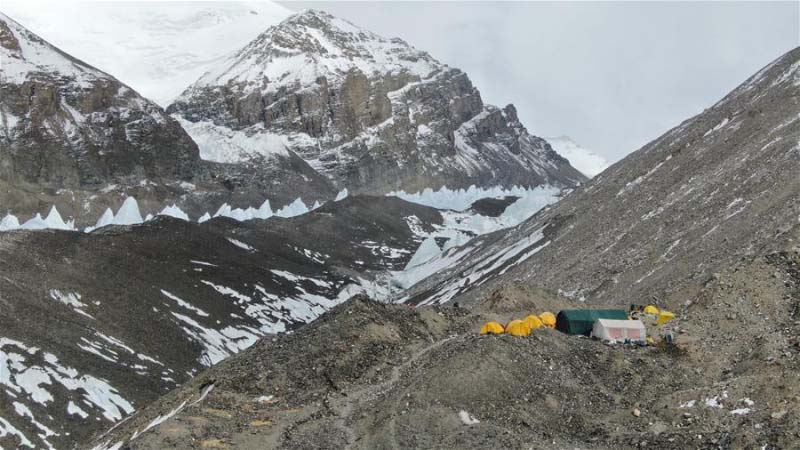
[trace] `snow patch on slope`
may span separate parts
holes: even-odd
[[[288,137],[268,132],[261,126],[256,126],[243,130],[234,130],[205,121],[191,122],[176,114],[171,117],[177,120],[198,146],[201,158],[208,161],[223,163],[238,163],[247,161],[258,157],[271,158],[275,156],[290,156],[287,148],[289,144]]]
[[[0,337],[0,384],[8,394],[17,399],[19,406],[15,406],[18,412],[23,411],[23,419],[27,419],[37,428],[44,431],[41,426],[43,418],[35,419],[30,412],[33,406],[47,407],[51,404],[64,401],[65,393],[69,401],[78,400],[91,411],[81,410],[86,414],[113,422],[117,422],[134,410],[133,405],[119,394],[116,389],[105,381],[88,374],[82,374],[74,368],[61,365],[58,358],[54,355],[13,339]],[[11,434],[20,437],[23,445],[34,447],[31,440],[5,419],[0,418],[0,437]],[[45,438],[55,434],[46,432],[38,437],[47,445]],[[69,406],[65,403],[64,410]]]
[[[560,136],[558,137],[549,137],[545,139],[557,153],[569,160],[570,164],[589,178],[593,178],[610,166],[610,162],[593,151],[578,144],[567,136]]]
[[[65,55],[43,41],[16,22],[4,14],[0,12],[0,20],[6,23],[19,44],[19,49],[11,49],[0,45],[0,60],[2,60],[2,69],[0,73],[0,81],[6,83],[21,84],[32,74],[42,72],[49,73],[54,72],[62,76],[73,78],[79,83],[87,80],[91,81],[100,78],[108,78],[105,74]]]

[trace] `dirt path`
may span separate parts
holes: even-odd
[[[400,381],[404,370],[416,362],[426,354],[459,337],[455,335],[432,343],[418,350],[402,363],[393,367],[388,379],[380,383],[363,387],[336,401],[331,404],[332,408],[337,414],[336,426],[342,430],[347,436],[347,444],[345,449],[353,448],[357,440],[355,431],[349,423],[355,406],[374,399],[394,388]],[[389,425],[391,431],[390,436],[394,448],[400,448],[394,439],[394,417]]]

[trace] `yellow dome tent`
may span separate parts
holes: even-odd
[[[531,328],[522,320],[513,320],[508,323],[505,330],[507,334],[510,334],[514,336],[529,336],[531,332]]]
[[[528,325],[531,330],[534,330],[542,327],[543,325],[542,321],[541,320],[538,316],[534,315],[528,315],[524,320],[524,322]]]
[[[503,326],[497,322],[491,321],[486,323],[481,327],[480,332],[481,335],[488,334],[501,334],[505,331]]]
[[[674,314],[668,311],[664,310],[662,310],[658,316],[657,323],[657,325],[661,325],[670,321],[674,319],[675,318]]]
[[[544,312],[539,315],[539,319],[541,320],[543,326],[549,328],[555,328],[556,324],[556,318],[554,314],[550,312]]]
[[[648,305],[643,309],[644,314],[649,315],[653,315],[655,316],[659,315],[659,310],[656,306],[652,305]]]

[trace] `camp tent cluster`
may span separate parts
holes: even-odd
[[[493,321],[487,322],[480,328],[480,334],[509,334],[515,336],[529,336],[533,330],[541,328],[555,328],[556,322],[556,316],[549,312],[545,312],[538,315],[531,314],[523,319],[510,320],[505,327],[498,322]]]
[[[558,315],[546,312],[536,315],[530,315],[522,319],[511,320],[504,326],[498,322],[491,321],[484,324],[480,330],[480,334],[509,334],[515,336],[529,336],[532,330],[543,328],[554,328],[566,334],[590,336],[604,341],[642,343],[647,342],[647,333],[645,324],[634,315],[629,316],[628,312],[622,309],[575,309],[559,311]],[[638,310],[651,320],[655,320],[655,324],[659,326],[674,319],[674,314],[665,310],[659,310],[655,305],[649,305]]]

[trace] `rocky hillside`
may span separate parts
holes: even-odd
[[[98,431],[104,430],[175,387],[187,382],[194,374],[253,344],[260,337],[296,328],[357,293],[374,291],[372,276],[377,271],[402,270],[422,240],[418,233],[432,230],[444,220],[437,210],[389,197],[351,197],[297,217],[240,222],[222,217],[198,225],[164,216],[134,227],[108,226],[89,234],[59,231],[19,231],[0,233],[0,261],[4,262],[0,286],[0,447],[9,449],[21,446],[69,448]]]
[[[468,310],[444,306],[410,308],[355,298],[294,333],[263,340],[204,373],[95,439],[96,448],[175,449],[209,448],[232,449],[297,448],[308,449],[371,448],[594,449],[795,448],[800,437],[800,375],[800,330],[797,319],[800,282],[800,253],[799,249],[742,262],[721,271],[719,278],[705,286],[671,326],[677,337],[677,345],[607,346],[600,342],[547,329],[535,330],[530,338],[477,335],[484,320],[506,321],[536,312],[569,306],[570,300],[512,282]],[[742,302],[742,297],[756,297],[759,303]]]
[[[542,211],[512,231],[486,236],[470,248],[449,256],[460,263],[421,284],[403,297],[415,303],[477,300],[483,297],[503,283],[514,280],[562,292],[570,297],[591,304],[658,303],[674,307],[683,303],[721,268],[743,258],[761,255],[785,245],[790,232],[800,225],[800,47],[777,59],[707,110],[691,118],[619,162],[553,206]]]
[[[0,204],[21,211],[32,209],[42,191],[55,195],[64,191],[95,190],[112,183],[138,184],[143,180],[166,180],[176,183],[194,178],[198,172],[199,156],[197,146],[176,121],[170,117],[160,108],[114,78],[60,51],[4,15],[0,14],[0,156]]]
[[[338,187],[347,187],[351,192],[380,193],[396,190],[417,191],[425,188],[506,185],[572,187],[586,179],[542,139],[530,135],[518,119],[514,105],[499,108],[485,104],[465,73],[447,66],[398,39],[387,39],[320,11],[306,11],[290,17],[265,32],[187,89],[167,110],[175,115],[198,143],[203,158],[235,164],[279,160],[296,155]],[[220,155],[220,136],[236,146]]]

